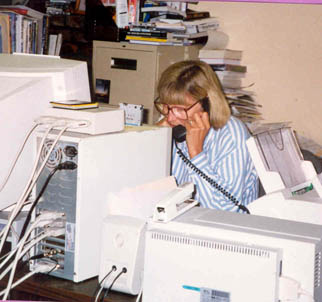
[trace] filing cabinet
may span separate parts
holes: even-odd
[[[100,96],[102,101],[116,105],[120,103],[139,104],[144,106],[144,122],[151,124],[155,122],[160,116],[154,107],[153,102],[157,95],[157,82],[162,72],[170,65],[175,62],[190,59],[197,59],[199,50],[202,45],[180,46],[150,45],[136,44],[131,44],[127,42],[115,42],[93,41],[93,85],[96,95]]]

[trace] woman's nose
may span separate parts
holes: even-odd
[[[170,110],[167,116],[167,120],[168,122],[172,122],[172,121],[176,120],[176,117],[171,110]]]

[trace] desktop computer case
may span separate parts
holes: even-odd
[[[37,245],[34,252],[36,254],[50,250],[57,250],[55,258],[62,267],[50,274],[52,275],[77,282],[99,275],[99,265],[100,257],[102,220],[104,216],[102,209],[109,192],[116,192],[125,187],[135,186],[169,176],[170,172],[171,128],[161,127],[131,127],[121,132],[94,136],[77,133],[67,132],[61,137],[53,151],[37,183],[36,190],[37,196],[49,174],[57,163],[68,160],[77,163],[77,169],[72,171],[57,171],[50,181],[37,208],[37,212],[49,210],[64,213],[66,218],[65,236],[58,238],[47,238],[46,242],[42,242]],[[73,157],[66,156],[66,147],[76,150],[77,155]],[[52,133],[46,143],[47,150],[55,137]],[[40,134],[37,139],[38,146],[41,140]],[[37,264],[33,262],[31,269]],[[43,151],[43,157],[47,151]]]

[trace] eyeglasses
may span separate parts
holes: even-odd
[[[157,98],[154,102],[154,104],[156,108],[161,114],[165,116],[169,115],[170,111],[178,118],[181,119],[188,119],[188,111],[194,107],[197,104],[203,101],[205,99],[202,99],[196,102],[187,108],[182,107],[178,107],[174,106],[170,107],[169,105],[164,103],[158,102],[159,98]]]

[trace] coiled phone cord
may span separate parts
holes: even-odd
[[[192,170],[198,174],[220,192],[225,196],[239,208],[239,209],[248,214],[250,214],[250,213],[246,206],[243,205],[239,203],[237,199],[231,194],[217,183],[216,181],[212,179],[202,171],[198,168],[184,155],[182,151],[177,145],[176,139],[175,141],[174,139],[177,150],[177,152],[179,156],[187,166],[189,166]]]

